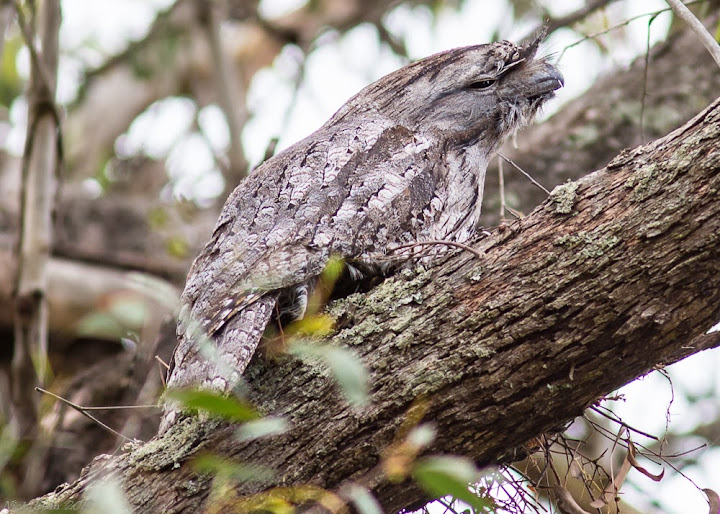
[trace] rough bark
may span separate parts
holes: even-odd
[[[235,428],[190,417],[162,437],[145,444],[131,445],[122,456],[98,458],[76,483],[61,488],[41,501],[46,506],[79,499],[87,485],[110,473],[121,479],[127,499],[137,512],[192,512],[200,510],[208,497],[210,478],[195,473],[190,457],[210,451],[250,464],[257,463],[277,469],[270,483],[238,485],[239,496],[271,487],[310,484],[335,491],[350,479],[371,488],[389,513],[423,500],[422,494],[408,482],[388,483],[375,470],[414,401],[422,397],[428,404],[423,420],[435,423],[438,436],[429,451],[467,454],[482,465],[514,459],[520,446],[541,432],[557,430],[604,394],[656,368],[720,343],[717,336],[702,335],[720,316],[720,204],[717,200],[720,187],[720,103],[719,99],[696,118],[668,136],[636,150],[623,152],[602,170],[555,190],[549,199],[528,216],[479,243],[486,256],[480,260],[466,253],[454,254],[432,269],[404,271],[365,295],[352,295],[330,307],[338,327],[331,343],[347,346],[359,354],[370,372],[372,390],[370,403],[360,409],[347,406],[324,367],[285,356],[272,363],[256,358],[246,373],[252,400],[264,413],[286,417],[293,427],[280,437],[243,443],[233,437]]]

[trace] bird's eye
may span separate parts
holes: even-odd
[[[470,89],[485,89],[493,85],[496,81],[495,79],[486,79],[488,80],[483,80],[471,83],[468,87]]]

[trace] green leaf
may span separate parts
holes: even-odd
[[[113,339],[118,339],[126,334],[126,329],[118,322],[116,318],[108,313],[99,311],[97,312],[92,312],[83,317],[77,324],[76,331],[79,336]]]
[[[177,235],[166,238],[165,245],[166,251],[170,256],[175,257],[181,259],[187,257],[190,250],[188,240],[181,236]]]
[[[233,397],[227,397],[219,393],[208,391],[193,389],[176,389],[166,391],[167,398],[178,402],[186,409],[205,412],[214,417],[220,418],[236,422],[253,420],[259,418],[258,412],[248,403]]]
[[[290,335],[295,335],[311,337],[323,337],[332,333],[335,329],[334,318],[326,314],[314,314],[316,315],[307,316],[302,319],[295,322],[291,325],[287,332]]]
[[[22,91],[23,85],[17,70],[16,64],[18,51],[24,46],[21,36],[16,36],[5,40],[3,51],[0,57],[0,104],[8,108],[14,100]]]
[[[133,329],[138,329],[143,326],[148,316],[148,304],[144,299],[136,295],[116,294],[109,302],[107,310],[122,326]]]
[[[334,284],[343,272],[345,265],[344,261],[341,256],[333,255],[328,261],[323,271],[321,276],[321,280],[326,282],[330,284]]]
[[[369,377],[366,368],[360,359],[348,349],[326,345],[319,345],[296,342],[290,348],[291,353],[304,357],[312,357],[319,358],[330,370],[347,400],[353,405],[361,405],[367,400],[369,387],[368,383]]]
[[[490,499],[481,497],[469,490],[468,485],[478,480],[480,475],[479,470],[470,459],[456,456],[435,456],[419,459],[414,466],[413,476],[417,483],[428,493],[436,498],[451,496],[466,503],[478,512],[489,512],[495,503]]]

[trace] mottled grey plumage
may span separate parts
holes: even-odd
[[[538,41],[523,48],[507,41],[457,49],[440,53],[407,66],[375,82],[353,97],[321,129],[259,166],[228,198],[211,239],[192,265],[182,298],[183,310],[168,386],[198,385],[226,392],[233,387],[246,367],[280,298],[312,285],[333,253],[351,259],[371,261],[398,244],[426,240],[467,241],[474,233],[479,216],[486,168],[491,155],[507,135],[525,124],[562,83],[562,76],[550,63],[534,57]],[[214,341],[218,359],[207,359],[199,350],[196,331],[188,331],[186,320],[193,319]],[[171,424],[173,415],[166,415],[163,425]]]

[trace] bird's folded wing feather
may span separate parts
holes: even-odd
[[[384,253],[384,246],[401,238],[409,224],[422,222],[423,211],[432,198],[438,160],[425,154],[437,149],[403,127],[377,124],[374,132],[365,127],[334,128],[324,140],[320,131],[313,138],[301,142],[261,166],[236,189],[227,201],[211,239],[191,268],[183,298],[194,319],[202,322],[211,334],[219,330],[229,318],[267,293],[303,283],[320,274],[332,253],[351,259],[375,252]]]

